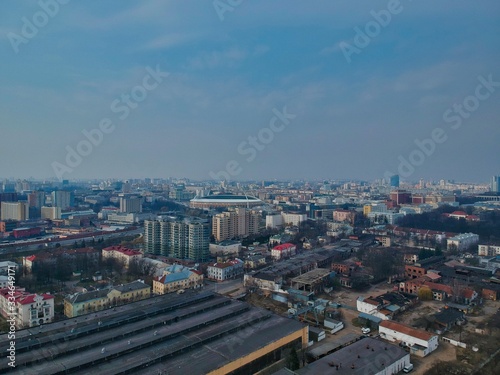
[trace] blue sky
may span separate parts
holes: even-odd
[[[219,17],[212,1],[70,1],[65,4],[50,0],[41,3],[58,3],[58,8],[32,38],[23,34],[24,20],[44,22],[40,2],[7,0],[0,3],[0,66],[2,81],[0,88],[0,177],[56,177],[54,163],[68,167],[63,174],[67,179],[96,178],[185,177],[208,180],[211,172],[225,171],[229,160],[239,164],[231,179],[326,179],[335,178],[376,179],[400,168],[400,156],[407,160],[417,148],[415,141],[429,138],[436,127],[445,130],[446,141],[439,144],[405,176],[409,180],[446,178],[464,181],[486,181],[500,170],[498,146],[500,139],[499,114],[500,87],[493,87],[455,130],[443,118],[444,112],[474,95],[481,76],[500,83],[500,3],[496,1],[401,1],[389,22],[370,38],[368,45],[346,59],[340,43],[355,45],[356,27],[363,30],[375,19],[371,13],[387,10],[392,1],[242,1]],[[149,66],[169,73],[123,121],[110,109],[111,104],[142,83]],[[268,126],[275,112],[284,108],[296,117],[250,160],[238,152],[238,146]],[[81,131],[97,128],[102,118],[110,118],[115,128],[71,169],[65,162],[69,147],[74,149],[85,138]],[[13,47],[13,35],[24,37],[26,42]]]

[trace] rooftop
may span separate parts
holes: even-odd
[[[248,201],[259,202],[261,201],[257,198],[252,196],[241,195],[222,194],[218,195],[211,195],[203,197],[197,198],[192,199],[191,202],[215,202],[220,201],[224,202],[228,201],[237,201],[239,202],[244,201]]]
[[[327,276],[331,273],[333,272],[328,269],[320,268],[316,268],[292,279],[292,282],[297,283],[310,284],[315,282]]]
[[[40,328],[19,331],[16,337],[16,364],[30,373],[35,374],[68,371],[75,373],[88,373],[91,365],[91,373],[121,373],[125,372],[157,375],[158,373],[181,374],[206,374],[221,368],[282,339],[292,340],[289,335],[300,337],[305,326],[297,321],[278,316],[266,310],[253,307],[245,303],[229,299],[210,292],[187,291],[181,295],[165,295],[51,324],[45,324]],[[64,351],[62,355],[46,360],[43,352]],[[8,348],[9,341],[6,334],[0,336],[0,349]],[[7,362],[0,363],[0,373],[9,368]],[[61,338],[66,345],[60,345]]]
[[[352,344],[322,358],[312,363],[301,369],[296,371],[297,374],[307,375],[320,374],[347,374],[352,375],[361,374],[382,373],[391,364],[408,356],[409,363],[409,353],[398,347],[376,339],[370,338],[365,338]]]
[[[379,325],[379,326],[411,336],[422,340],[427,341],[431,339],[434,335],[425,331],[419,330],[405,324],[400,323],[393,321],[387,320],[383,320]]]

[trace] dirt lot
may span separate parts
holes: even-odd
[[[414,356],[411,357],[411,361],[414,365],[415,369],[413,373],[416,375],[423,375],[438,362],[447,362],[456,360],[456,347],[448,343],[440,341],[438,348],[433,352],[425,358],[421,358]]]
[[[318,296],[353,308],[340,308],[345,328],[335,334],[326,334],[325,340],[314,344],[311,348],[329,341],[334,341],[349,333],[361,334],[361,328],[352,324],[353,320],[359,315],[356,310],[356,299],[360,296],[366,297],[379,295],[393,290],[393,285],[381,283],[363,292],[357,292],[345,289],[341,289],[329,295]],[[468,358],[469,349],[458,351],[456,347],[440,339],[438,349],[425,358],[412,356],[411,360],[415,367],[414,374],[426,374],[437,362],[451,362],[466,367],[464,363],[472,364],[474,358]],[[464,342],[470,336],[477,326],[497,312],[500,307],[500,301],[486,301],[476,313],[467,315],[468,322],[463,328],[463,333],[457,326],[444,336],[458,340],[461,336]],[[425,301],[420,303],[411,310],[397,316],[394,320],[411,325],[420,317],[433,314],[443,308],[445,304],[438,301]],[[270,298],[256,294],[249,296],[249,302],[268,309],[280,314],[286,314],[287,309],[286,305],[275,301]],[[373,329],[370,335],[378,335],[377,331]],[[486,354],[487,351],[481,348],[481,354]],[[488,341],[476,339],[475,342]],[[312,323],[313,319],[311,315],[309,319]],[[457,360],[457,353],[460,354]],[[473,336],[481,337],[477,334]]]

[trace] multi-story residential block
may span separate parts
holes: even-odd
[[[498,193],[500,193],[500,176],[492,176],[490,186],[491,192]]]
[[[204,261],[208,260],[209,256],[210,226],[208,221],[204,219],[192,218],[178,218],[171,217],[153,221],[149,220],[145,220],[144,248],[145,252],[182,259],[190,259],[196,261]]]
[[[404,217],[404,214],[400,213],[390,212],[377,212],[371,211],[371,212],[367,214],[367,216],[373,223],[378,224],[388,224],[393,225],[398,223],[398,221]]]
[[[356,216],[356,212],[352,210],[334,210],[333,213],[333,220],[337,222],[343,222],[354,223],[355,218]]]
[[[450,250],[454,248],[459,251],[463,251],[468,249],[470,247],[478,244],[479,240],[479,235],[472,233],[464,233],[447,239],[447,249]]]
[[[285,244],[278,245],[274,247],[271,251],[271,255],[275,260],[279,260],[284,258],[288,258],[296,254],[296,245],[289,243],[283,243]]]
[[[28,203],[30,207],[34,207],[40,209],[45,203],[45,192],[41,191],[36,191],[29,194],[28,195]]]
[[[208,278],[214,280],[221,281],[236,277],[242,274],[244,269],[244,262],[238,258],[234,260],[222,263],[217,263],[207,266],[207,272]]]
[[[77,293],[64,299],[64,314],[69,318],[105,309],[127,303],[149,298],[151,294],[151,287],[140,280],[130,283],[121,285],[84,293]]]
[[[68,191],[58,190],[59,191],[54,191],[51,193],[52,201],[52,206],[54,207],[58,207],[64,210],[70,207],[74,206],[74,195],[73,193]]]
[[[43,219],[47,219],[52,220],[61,219],[61,216],[62,212],[60,207],[53,207],[43,206],[41,209],[41,218]]]
[[[231,240],[226,240],[221,242],[209,245],[210,253],[213,255],[220,255],[220,254],[224,255],[231,254],[238,255],[241,249],[241,245],[242,245],[241,241]]]
[[[142,198],[138,197],[120,197],[120,212],[123,213],[138,213],[142,212]]]
[[[164,275],[153,278],[153,293],[159,295],[175,292],[181,290],[202,288],[203,284],[203,276],[202,272],[188,268],[177,264],[175,264],[165,268]]]
[[[481,256],[491,256],[500,255],[500,245],[480,245],[482,244],[478,245],[478,255]]]
[[[5,318],[11,319],[15,319],[15,325],[17,329],[28,328],[51,322],[54,317],[54,296],[49,294],[39,294],[26,292],[23,288],[13,288],[10,286],[0,290],[0,311]]]
[[[406,204],[411,202],[411,193],[405,190],[399,189],[390,192],[390,199],[395,202],[396,205]]]
[[[266,215],[266,228],[276,229],[282,227],[284,223],[283,222],[283,216],[279,213],[274,214]]]
[[[305,214],[291,213],[282,213],[283,221],[284,224],[287,225],[300,226],[300,224],[307,221],[307,215]]]
[[[12,220],[23,221],[29,219],[29,206],[27,202],[5,202],[1,201],[1,220]]]
[[[107,259],[116,259],[121,262],[123,262],[125,268],[128,268],[132,262],[136,262],[143,258],[143,253],[140,251],[131,249],[121,246],[110,246],[102,250],[102,258],[104,262]]]
[[[215,215],[212,220],[212,233],[218,242],[230,239],[246,237],[250,235],[259,234],[260,214],[258,211],[250,210],[243,208],[237,208]]]

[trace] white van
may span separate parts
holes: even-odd
[[[412,371],[413,369],[413,364],[410,363],[410,364],[404,367],[403,370],[404,373],[408,373]]]

